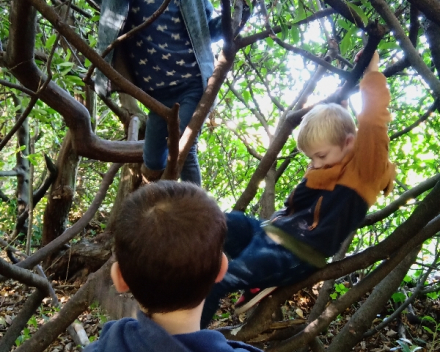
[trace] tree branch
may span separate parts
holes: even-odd
[[[359,228],[371,225],[386,218],[398,210],[400,207],[408,202],[408,200],[413,199],[417,197],[421,194],[434,187],[436,183],[440,181],[440,173],[424,181],[418,185],[409,190],[405,192],[397,199],[382,209],[376,212],[367,215]]]
[[[384,0],[370,0],[371,4],[382,17],[393,31],[396,38],[399,42],[407,57],[413,67],[426,82],[432,90],[434,95],[438,98],[440,98],[440,82],[431,71],[424,62],[405,33],[398,20]]]
[[[99,189],[89,208],[84,214],[76,223],[66,230],[58,237],[29,257],[17,264],[18,267],[25,268],[31,268],[43,260],[73,238],[84,229],[84,228],[92,218],[104,199],[107,191],[112,182],[114,177],[122,164],[113,164],[109,169],[102,181]],[[5,278],[0,276],[0,281]]]
[[[324,0],[324,2],[333,8],[337,12],[342,16],[360,28],[364,30],[365,26],[362,20],[356,12],[352,9],[342,0]]]
[[[411,4],[417,7],[427,18],[435,23],[440,26],[440,4],[438,0],[408,0]]]
[[[180,137],[179,122],[179,109],[180,105],[177,103],[175,103],[172,109],[172,114],[168,117],[167,121],[168,137],[167,141],[168,147],[168,155],[166,167],[163,174],[161,178],[168,180],[176,180],[179,176],[179,172],[177,163],[178,159],[179,151],[179,141]]]

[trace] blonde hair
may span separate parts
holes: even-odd
[[[356,136],[356,127],[352,117],[346,109],[339,105],[334,103],[327,104],[319,104],[312,108],[303,118],[300,124],[297,140],[297,146],[299,150],[303,151],[318,143],[328,143],[335,145],[342,146],[349,135]]]

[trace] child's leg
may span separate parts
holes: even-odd
[[[167,125],[164,119],[151,111],[147,120],[143,153],[144,162],[148,169],[157,171],[165,168],[168,155],[167,139],[168,135]],[[203,93],[202,86],[193,88],[183,87],[169,90],[166,95],[162,94],[151,95],[167,107],[172,107],[176,102],[180,104],[179,113],[180,124],[179,125],[180,133],[183,133],[191,118]],[[191,148],[183,166],[181,177],[182,180],[192,182],[201,186],[201,176],[197,153],[197,138]]]
[[[149,170],[160,171],[165,169],[168,152],[167,145],[167,135],[168,137],[167,124],[163,118],[151,111],[150,110],[149,116],[146,122],[146,126],[143,150],[143,157],[144,163]]]
[[[202,316],[201,324],[202,328],[207,326],[218,308],[219,300],[227,294],[242,289],[258,288],[263,289],[269,287],[287,285],[301,281],[317,270],[309,264],[302,261],[285,248],[271,240],[261,228],[259,233],[254,236],[247,247],[236,259],[231,261],[227,273],[221,282],[216,284],[206,299]]]
[[[189,123],[200,100],[203,93],[202,87],[186,88],[180,95],[178,101],[180,105],[179,111],[180,125],[179,124],[180,133],[183,133]],[[182,169],[180,177],[182,181],[187,181],[192,182],[200,186],[201,184],[201,173],[197,153],[197,143],[198,135],[189,152]]]
[[[224,251],[230,259],[236,259],[242,252],[250,243],[253,237],[261,231],[260,222],[259,220],[246,216],[243,212],[233,211],[229,213],[226,213],[227,227],[227,233],[224,245]]]

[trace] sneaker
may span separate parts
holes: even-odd
[[[245,312],[251,308],[275,290],[278,288],[276,287],[271,287],[262,290],[258,288],[248,289],[250,290],[245,290],[241,296],[235,304],[235,312],[237,315]]]

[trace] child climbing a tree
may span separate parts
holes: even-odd
[[[299,127],[297,146],[311,161],[304,178],[285,201],[285,207],[273,214],[269,221],[263,222],[246,216],[240,212],[227,213],[228,230],[224,250],[232,260],[224,279],[215,285],[205,303],[202,319],[202,327],[207,326],[218,306],[219,299],[228,293],[244,289],[244,293],[236,303],[236,313],[244,312],[280,286],[289,285],[301,281],[326,264],[325,258],[333,256],[350,233],[356,230],[381,191],[386,195],[391,191],[395,174],[395,167],[388,159],[388,145],[387,124],[391,118],[387,108],[390,100],[385,76],[378,72],[379,57],[376,51],[360,84],[362,99],[362,111],[358,117],[358,132],[351,116],[346,109],[336,104],[321,104],[316,106],[305,115]]]
[[[220,332],[209,330],[200,330],[200,319],[204,300],[213,284],[221,280],[227,269],[228,261],[222,250],[226,229],[225,216],[216,203],[204,190],[189,182],[159,181],[140,188],[128,196],[123,204],[112,229],[115,239],[114,250],[117,261],[111,266],[111,277],[118,292],[131,291],[141,308],[137,315],[137,320],[129,318],[108,322],[103,326],[99,340],[86,347],[83,352],[102,352],[115,351],[122,352],[155,351],[183,352],[198,351],[227,352],[262,352],[256,348],[237,341],[228,341]]]

